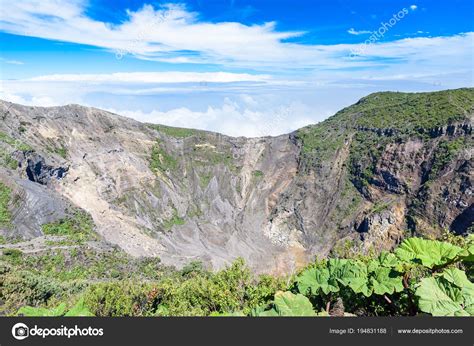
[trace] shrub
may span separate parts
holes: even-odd
[[[4,248],[3,250],[2,248],[2,257],[5,259],[10,262],[17,263],[20,261],[23,255],[23,253],[21,250],[17,249],[8,248]]]
[[[96,284],[89,287],[85,292],[84,299],[86,305],[95,316],[142,316],[152,312],[149,311],[147,295],[152,288],[150,284],[142,283],[138,283],[131,281],[122,281],[118,282],[113,282]]]
[[[0,279],[0,300],[4,301],[6,306],[4,308],[8,311],[16,311],[20,305],[39,305],[47,303],[50,298],[56,295],[61,295],[64,291],[64,287],[57,281],[40,275],[25,271],[17,272],[10,271]]]

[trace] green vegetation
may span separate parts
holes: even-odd
[[[185,164],[187,171],[192,171],[198,168],[197,172],[199,176],[201,188],[205,188],[208,184],[213,175],[212,170],[208,170],[210,166],[218,166],[223,165],[235,173],[237,169],[232,153],[232,146],[217,135],[203,131],[188,129],[170,127],[161,125],[147,125],[150,127],[171,137],[178,138],[187,138],[193,136],[195,137],[184,152],[180,150],[179,154],[175,152],[172,146],[165,146],[165,142],[158,138],[155,145],[153,146],[149,161],[151,170],[157,173],[167,174],[178,171],[180,163]],[[191,152],[187,150],[193,148]]]
[[[337,220],[337,225],[341,226],[343,221],[348,217],[354,214],[358,209],[362,201],[362,198],[360,194],[348,178],[346,176],[344,183],[344,187],[341,194],[340,203],[336,207],[335,212],[332,219]]]
[[[311,301],[305,296],[301,294],[295,294],[291,292],[284,292],[280,291],[275,294],[274,300],[272,304],[272,308],[266,311],[258,310],[259,309],[254,310],[253,315],[261,317],[296,316],[317,316],[313,308]]]
[[[252,173],[252,176],[256,179],[260,179],[264,177],[264,173],[262,171],[258,170],[254,170]]]
[[[5,256],[10,262],[15,263],[19,263],[22,258],[23,254],[23,253],[21,250],[12,248],[3,248],[2,251],[2,256]]]
[[[197,134],[202,131],[192,129],[182,128],[166,126],[164,125],[157,125],[149,124],[148,127],[149,127],[168,136],[178,138],[183,138],[190,137]]]
[[[381,212],[387,209],[391,206],[392,202],[393,201],[380,201],[373,206],[369,213],[370,214],[376,214]]]
[[[71,217],[66,218],[57,222],[42,225],[42,230],[45,235],[64,236],[68,237],[72,241],[79,243],[81,243],[87,240],[91,240],[95,238],[95,233],[93,232],[94,224],[91,218],[86,212],[78,211]]]
[[[467,139],[463,137],[458,138],[450,141],[444,140],[439,144],[436,151],[434,155],[433,161],[430,173],[430,178],[435,178],[442,169],[448,164],[449,164],[458,152],[463,148],[467,146]]]
[[[303,142],[302,153],[303,158],[308,166],[316,166],[333,157],[338,150],[350,139],[350,134],[351,124],[341,118],[344,118],[339,114],[336,115],[319,124],[303,128],[298,131],[298,138]]]
[[[44,316],[48,317],[67,316],[77,316],[81,317],[94,316],[84,304],[84,299],[80,298],[75,305],[68,309],[66,303],[62,303],[57,306],[53,308],[33,307],[29,306],[25,306],[19,309],[17,315],[29,317],[40,317]]]
[[[66,159],[68,155],[68,151],[66,147],[62,145],[61,146],[49,147],[47,148],[49,152],[54,153],[65,159]]]
[[[185,224],[185,220],[183,218],[179,217],[178,213],[176,209],[173,209],[172,217],[170,219],[166,220],[163,221],[163,226],[166,231],[171,230],[174,225],[183,225]]]
[[[213,176],[212,173],[205,173],[201,174],[199,178],[200,178],[200,184],[201,188],[205,189],[209,184]]]
[[[19,271],[26,271],[53,281],[65,282],[89,279],[92,280],[115,279],[133,279],[148,280],[160,277],[160,259],[150,258],[132,259],[123,252],[116,249],[112,251],[103,252],[99,252],[83,247],[76,246],[65,249],[57,249],[49,250],[38,255],[30,255],[22,254],[20,250],[14,249],[3,249],[3,255],[2,259],[5,263],[12,264],[20,264],[15,268]],[[17,263],[17,259],[21,257],[21,263]]]
[[[46,150],[51,153],[58,155],[64,159],[66,159],[68,155],[68,150],[64,143],[64,141],[62,138],[56,139],[58,138],[54,139],[49,138],[48,140],[47,138]]]
[[[58,148],[57,147],[56,153],[63,158],[66,159],[68,154],[67,149],[67,148],[63,146]]]
[[[13,151],[17,150],[25,152],[33,150],[30,146],[18,140],[17,140],[2,132],[0,132],[0,165],[13,170],[18,167],[18,162],[12,156]]]
[[[436,316],[474,316],[474,284],[468,280],[465,272],[456,268],[449,268],[439,275],[422,279],[415,293],[419,300],[418,302],[420,310]]]
[[[203,213],[199,206],[191,206],[188,211],[187,214],[188,217],[191,218],[195,217],[199,217],[203,215]]]
[[[372,128],[385,129],[389,128],[408,135],[414,135],[423,130],[438,128],[459,121],[466,119],[466,114],[474,108],[474,89],[469,89],[448,90],[438,92],[416,93],[383,92],[372,94],[362,99],[353,106],[349,107],[351,112],[356,112],[364,115],[357,118],[356,125]]]
[[[26,152],[32,150],[32,148],[28,145],[18,140],[17,140],[2,132],[0,132],[0,142],[7,144],[12,147],[18,150]]]
[[[154,172],[160,171],[161,173],[166,174],[169,172],[175,171],[178,167],[178,163],[176,159],[165,151],[162,147],[159,141],[157,139],[157,143],[153,146],[150,159],[150,169]]]
[[[383,253],[376,258],[332,259],[317,262],[311,267],[303,271],[296,279],[296,287],[298,292],[307,296],[317,302],[316,307],[328,309],[337,297],[343,299],[345,308],[354,311],[364,309],[371,314],[382,314],[409,315],[424,312],[439,316],[468,315],[474,314],[474,284],[468,280],[464,270],[471,268],[474,252],[474,238],[470,237],[461,247],[445,242],[412,238],[406,240],[392,253]],[[440,306],[433,307],[435,300]],[[449,303],[438,302],[440,298]]]
[[[349,170],[351,175],[351,179],[360,186],[357,187],[367,186],[371,181],[375,172],[375,165],[380,158],[389,138],[384,137],[381,138],[372,132],[358,132],[354,135],[350,150],[349,160],[350,164]]]
[[[467,114],[474,109],[474,89],[470,88],[427,93],[409,93],[387,92],[375,93],[363,98],[355,104],[340,111],[333,116],[317,125],[309,126],[299,130],[297,135],[303,145],[302,156],[305,168],[317,168],[325,161],[334,157],[337,151],[343,148],[345,144],[351,144],[350,152],[351,162],[360,165],[357,173],[362,174],[362,183],[370,180],[373,163],[380,153],[387,141],[400,141],[410,137],[429,138],[431,130],[435,130],[453,123],[467,119]]]
[[[192,159],[194,164],[203,166],[216,165],[222,164],[226,166],[231,170],[235,171],[236,167],[235,168],[233,157],[230,150],[227,152],[223,151],[219,151],[215,148],[208,146],[202,146],[198,147],[196,145],[193,149]]]
[[[354,256],[350,259],[332,258],[316,261],[289,278],[278,278],[266,275],[255,277],[240,259],[227,268],[214,273],[207,271],[200,262],[192,262],[181,270],[175,270],[160,265],[159,261],[151,259],[132,259],[120,251],[98,253],[82,247],[67,250],[56,250],[40,255],[18,255],[10,251],[0,257],[0,300],[4,301],[3,312],[9,315],[44,316],[88,315],[101,316],[327,316],[333,314],[332,309],[339,304],[345,315],[376,316],[404,316],[425,313],[437,316],[474,316],[474,290],[472,265],[474,261],[474,236],[464,237],[450,235],[445,242],[418,238],[405,239],[392,253],[384,252],[377,256]]]
[[[11,214],[8,207],[9,204],[11,199],[11,192],[12,192],[10,188],[4,184],[0,182],[0,226],[7,227],[10,225],[11,221]]]
[[[0,165],[13,170],[17,168],[18,166],[18,161],[13,158],[12,157],[11,153],[5,150],[0,147]]]

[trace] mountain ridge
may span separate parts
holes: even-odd
[[[472,223],[472,125],[474,105],[474,88],[463,88],[431,93],[374,93],[343,109],[325,121],[283,135],[251,138],[226,136],[214,132],[143,123],[99,109],[74,105],[48,108],[23,106],[1,102],[2,116],[0,144],[0,181],[10,187],[18,200],[7,205],[12,214],[11,226],[0,228],[5,236],[29,239],[44,236],[43,226],[72,216],[71,210],[79,208],[89,213],[102,240],[116,244],[134,256],[159,256],[165,264],[181,266],[192,260],[200,260],[214,268],[220,268],[237,257],[244,257],[256,271],[287,272],[303,265],[316,256],[326,256],[329,252],[356,251],[361,253],[391,248],[409,233],[434,236],[447,227],[456,233],[467,233]],[[50,198],[49,213],[41,213],[38,200]],[[30,217],[34,210],[37,218]]]

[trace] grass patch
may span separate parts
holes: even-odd
[[[18,150],[23,151],[31,151],[32,149],[30,146],[18,140],[17,140],[2,132],[0,132],[0,142],[6,143],[7,144],[13,147]]]
[[[0,182],[0,226],[10,226],[11,222],[11,214],[8,207],[9,204],[11,199],[11,189],[7,186],[4,184]]]
[[[187,215],[189,218],[198,217],[202,216],[203,214],[202,210],[197,206],[195,206],[190,210],[188,211]]]
[[[18,161],[12,158],[11,153],[1,148],[0,149],[0,164],[5,167],[13,170],[17,169],[18,165]]]
[[[371,214],[376,214],[381,212],[387,209],[393,203],[391,202],[378,202],[371,208],[370,213]]]
[[[183,138],[190,137],[196,134],[198,134],[198,130],[183,128],[164,126],[166,125],[147,125],[151,128],[168,136],[178,138]]]
[[[22,251],[18,249],[9,248],[6,248],[2,249],[2,256],[3,256],[10,262],[16,263],[20,261],[22,259],[23,253]]]
[[[213,175],[210,173],[205,173],[201,175],[200,176],[200,184],[201,188],[205,189],[209,184],[211,179],[212,179]]]
[[[60,147],[56,149],[56,153],[63,158],[66,159],[68,154],[67,148],[63,146]]]
[[[178,169],[178,161],[174,157],[170,155],[161,147],[159,142],[157,142],[152,149],[150,160],[150,168],[153,172],[157,173],[157,171],[164,173]]]
[[[219,165],[223,165],[229,168],[232,172],[236,172],[238,167],[234,164],[234,160],[230,148],[227,153],[227,151],[219,151],[215,148],[202,146],[203,147],[194,147],[192,154],[193,163],[203,166],[207,166],[211,165],[215,166]]]
[[[73,217],[66,218],[57,222],[48,224],[42,225],[42,230],[45,235],[64,236],[68,237],[72,241],[77,243],[81,243],[85,241],[95,239],[96,237],[95,233],[93,232],[94,224],[91,218],[87,213],[81,211],[77,211]]]
[[[256,179],[260,179],[264,177],[264,173],[262,171],[258,170],[254,170],[252,173],[252,176]]]
[[[167,231],[171,230],[174,225],[183,225],[185,224],[185,220],[178,215],[176,209],[173,209],[173,214],[171,218],[163,221],[163,228]]]
[[[54,146],[56,147],[48,147],[47,150],[51,153],[53,153],[58,155],[64,159],[66,159],[68,155],[68,151],[66,147],[62,146],[58,147]]]

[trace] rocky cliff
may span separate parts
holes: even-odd
[[[288,135],[259,138],[234,138],[210,132],[145,124],[97,109],[73,105],[49,108],[23,106],[6,102],[0,102],[0,183],[9,193],[3,209],[0,204],[0,231],[6,239],[20,238],[27,240],[42,237],[45,225],[70,218],[80,209],[90,214],[101,241],[117,245],[133,256],[158,256],[166,264],[180,266],[193,260],[199,260],[217,269],[240,256],[259,272],[286,272],[294,270],[316,256],[323,257],[329,253],[378,251],[393,246],[409,233],[437,237],[445,228],[460,235],[472,231],[474,219],[472,185],[473,171],[473,139],[474,89],[459,89],[432,93],[378,93],[370,95],[319,124],[304,128]]]

